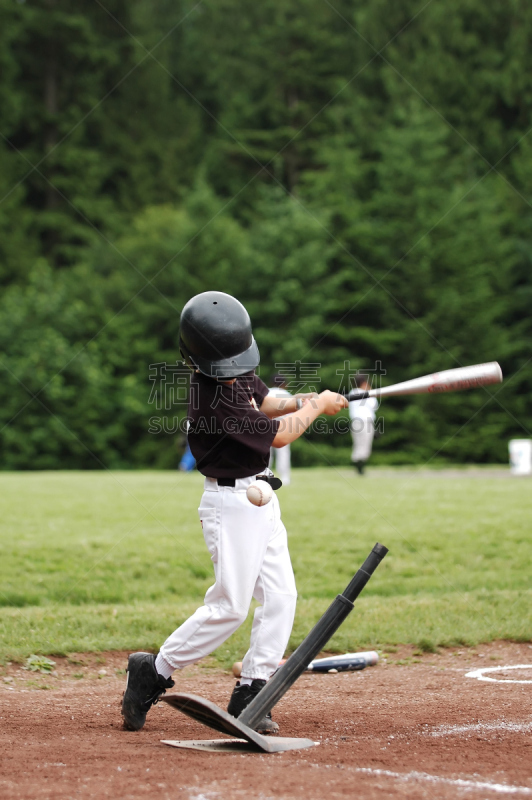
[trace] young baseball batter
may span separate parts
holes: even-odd
[[[260,359],[247,311],[233,296],[218,292],[206,292],[193,297],[183,309],[180,324],[180,352],[192,371],[189,406],[189,443],[199,471],[206,477],[199,512],[204,538],[213,562],[215,581],[206,594],[204,604],[164,642],[158,655],[134,653],[128,659],[128,680],[121,707],[126,729],[137,730],[143,727],[148,710],[173,683],[172,673],[196,662],[219,647],[245,621],[253,597],[259,604],[254,614],[250,645],[243,661],[242,676],[230,698],[228,712],[236,718],[263,687],[282,659],[292,629],[296,600],[296,589],[287,543],[287,537],[276,494],[266,506],[254,506],[247,498],[246,489],[261,474],[274,486],[280,483],[268,470],[270,447],[283,447],[297,439],[321,413],[332,415],[348,405],[345,397],[329,391],[286,398],[269,397],[267,387],[254,373]],[[277,733],[278,727],[269,714],[255,726],[260,733]]]

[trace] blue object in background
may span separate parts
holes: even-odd
[[[191,452],[189,445],[187,444],[185,451],[179,464],[179,469],[182,471],[192,471],[195,467],[196,462],[194,457]]]

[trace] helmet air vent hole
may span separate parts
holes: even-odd
[[[216,305],[217,303],[217,301],[213,301],[213,304]]]

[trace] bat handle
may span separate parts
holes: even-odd
[[[369,391],[351,390],[347,395],[347,401],[360,400],[365,399],[370,397]]]

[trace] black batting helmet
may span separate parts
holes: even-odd
[[[252,333],[250,317],[242,304],[235,298],[225,293],[213,291],[208,291],[195,296],[183,307],[180,322],[179,349],[187,365],[209,377],[224,380],[238,377],[256,368],[260,361],[259,351]]]

